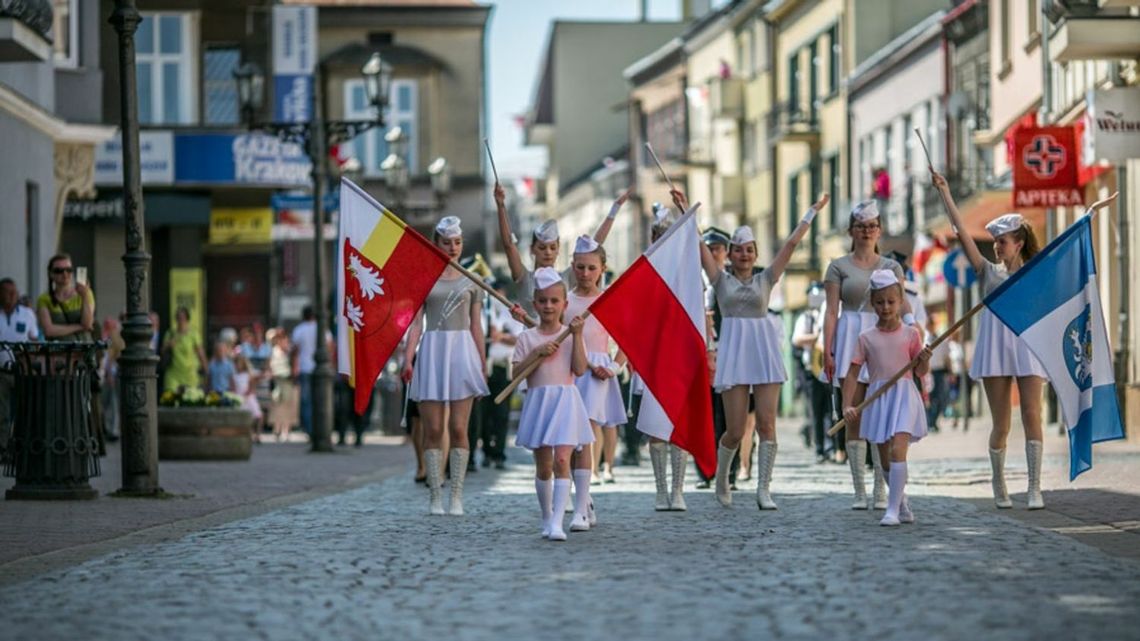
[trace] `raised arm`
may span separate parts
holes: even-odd
[[[713,255],[704,242],[699,242],[701,257],[701,263],[704,271],[710,282],[715,282],[721,273],[723,266],[717,263]]]
[[[986,260],[977,247],[973,239],[965,230],[961,215],[950,192],[947,181],[942,175],[930,168],[933,184],[940,193],[948,216],[958,234],[959,240],[968,259],[975,271],[980,275],[985,264]]]
[[[94,298],[93,294],[88,286],[83,284],[77,284],[76,289],[77,293],[82,297],[81,318],[81,326],[87,331],[92,331],[94,327]]]
[[[600,245],[604,243],[614,223],[617,213],[633,192],[633,187],[630,187],[614,201],[608,214],[593,235],[594,240]]]
[[[815,217],[829,202],[829,194],[824,193],[820,199],[807,210],[800,222],[791,233],[768,267],[765,271],[770,274],[769,279],[773,285],[778,281],[786,267],[796,247],[808,232]]]
[[[520,281],[525,273],[525,269],[517,247],[512,238],[510,224],[505,205],[505,190],[497,181],[494,188],[494,195],[497,211],[500,239],[507,257],[512,279],[515,283]]]

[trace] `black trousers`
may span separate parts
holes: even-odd
[[[832,426],[832,386],[812,377],[809,386],[809,401],[813,432],[813,438],[816,454],[820,456],[825,456],[836,448],[833,438],[826,435],[827,430]]]
[[[510,411],[510,403],[509,398],[499,405],[494,402],[494,398],[506,388],[510,381],[506,365],[494,365],[488,383],[490,395],[481,399],[483,450],[485,458],[492,461],[504,461]]]
[[[335,430],[338,436],[338,444],[345,444],[347,433],[350,425],[355,435],[356,442],[360,444],[364,433],[370,425],[374,404],[375,394],[371,395],[367,406],[362,415],[356,415],[354,408],[355,400],[355,391],[342,379],[337,381],[335,389]]]
[[[948,378],[952,374],[947,370],[932,370],[933,388],[930,393],[930,401],[927,411],[927,418],[928,428],[934,430],[937,426],[937,419],[943,415],[948,405],[950,393],[949,382]]]
[[[642,394],[634,394],[631,399],[630,406],[631,410],[629,420],[622,428],[624,449],[622,460],[623,464],[630,465],[638,465],[640,461],[640,448],[642,437],[641,432],[636,429],[642,398]],[[622,388],[628,393],[628,384]]]

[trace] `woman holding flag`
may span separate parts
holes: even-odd
[[[864,201],[855,205],[849,217],[848,232],[852,239],[851,252],[830,262],[825,274],[826,313],[824,321],[824,376],[836,387],[842,390],[861,332],[874,327],[878,317],[871,311],[869,301],[870,275],[877,270],[894,271],[899,282],[904,280],[903,270],[898,263],[880,254],[878,244],[881,233],[878,207],[874,201]],[[867,442],[861,438],[858,421],[846,426],[846,449],[856,498],[851,509],[868,510],[864,479]],[[886,486],[877,448],[872,448],[874,482],[873,501],[875,509],[887,509]],[[908,325],[915,325],[915,320],[908,303],[904,300],[902,321]],[[855,399],[842,399],[841,407],[858,405],[865,390],[861,385]],[[861,382],[867,382],[864,368],[857,373]]]
[[[445,411],[450,447],[451,498],[448,513],[463,516],[462,491],[470,453],[467,430],[473,399],[489,393],[485,377],[484,339],[481,318],[483,293],[453,267],[448,266],[430,291],[423,306],[412,321],[405,349],[404,381],[410,381],[409,397],[417,403],[424,428],[425,446],[424,458],[430,495],[430,514],[444,515],[441,494],[443,478],[442,449]],[[462,253],[463,241],[459,218],[447,215],[435,226],[432,240],[454,263]],[[419,350],[414,369],[412,363],[418,346]]]
[[[992,470],[992,485],[996,507],[1003,509],[1012,507],[1004,477],[1005,452],[1010,427],[1012,387],[1016,381],[1020,399],[1020,412],[1025,431],[1028,478],[1027,509],[1043,509],[1044,503],[1040,488],[1043,447],[1041,401],[1043,386],[1047,378],[1044,368],[1023,342],[987,308],[981,312],[970,377],[982,380],[993,421],[989,442],[989,453]],[[1000,263],[992,263],[985,259],[963,225],[962,219],[943,176],[931,169],[934,185],[940,192],[948,214],[959,235],[963,250],[979,278],[983,296],[987,296],[1034,256],[1039,250],[1039,244],[1032,229],[1020,214],[1013,213],[1002,215],[985,226],[992,236],[994,252]]]
[[[726,413],[726,431],[718,445],[716,481],[716,497],[724,507],[733,505],[728,476],[730,467],[747,429],[749,396],[754,394],[757,419],[756,428],[759,435],[758,462],[757,504],[760,510],[777,510],[769,490],[777,449],[775,423],[780,387],[787,378],[781,351],[783,338],[767,318],[770,293],[782,275],[797,245],[807,233],[814,218],[830,201],[826,193],[806,213],[767,267],[759,273],[752,273],[757,257],[757,246],[752,229],[743,225],[733,233],[729,247],[729,264],[727,269],[717,261],[704,243],[700,243],[703,266],[722,314],[722,323],[717,352],[724,355],[717,363],[713,387],[721,392]],[[683,195],[674,190],[674,201],[683,204]]]

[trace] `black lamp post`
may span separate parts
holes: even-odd
[[[323,193],[324,183],[329,176],[328,149],[375,127],[382,126],[393,69],[375,52],[361,70],[370,102],[377,112],[373,120],[336,121],[323,119],[324,64],[319,64],[314,82],[312,118],[309,122],[257,123],[254,119],[262,104],[265,78],[258,67],[251,63],[244,64],[234,72],[243,115],[249,129],[271,133],[283,141],[297,143],[304,149],[312,164],[314,239],[314,259],[315,265],[313,297],[317,326],[317,344],[314,358],[316,366],[312,376],[312,421],[311,452],[333,452],[331,437],[332,415],[332,373],[329,363],[330,358],[325,338],[329,325],[329,311],[325,294],[326,270],[325,245],[323,235],[324,222]]]
[[[109,20],[118,36],[120,84],[120,121],[123,159],[123,185],[125,244],[126,252],[123,257],[126,275],[126,316],[122,332],[126,347],[120,357],[120,395],[122,406],[122,486],[118,493],[122,495],[152,496],[161,494],[158,478],[157,410],[157,357],[150,346],[153,329],[148,316],[149,306],[146,282],[150,260],[144,246],[144,218],[140,170],[139,131],[134,34],[141,19],[133,0],[117,0]]]

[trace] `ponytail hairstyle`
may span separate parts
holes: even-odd
[[[1040,250],[1040,244],[1031,226],[1024,222],[1019,228],[1010,233],[1011,235],[1022,242],[1020,254],[1023,263],[1029,262]]]

